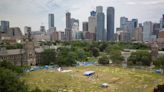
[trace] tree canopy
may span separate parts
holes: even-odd
[[[138,51],[136,52],[132,52],[130,58],[129,56],[128,63],[131,65],[139,65],[150,66],[151,62],[152,62],[151,59],[151,54],[147,51]]]

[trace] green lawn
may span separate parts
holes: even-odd
[[[40,88],[41,90],[45,90],[49,89],[53,91],[54,92],[58,90],[60,90],[60,92],[152,92],[153,89],[156,85],[164,83],[164,75],[160,75],[145,71],[145,70],[124,69],[122,68],[114,67],[96,66],[91,66],[87,67],[74,67],[68,68],[74,71],[69,73],[53,72],[49,72],[49,70],[41,70],[28,73],[24,75],[21,79],[25,81],[30,88],[30,89],[34,89],[36,87]],[[94,76],[90,78],[83,76],[83,72],[88,71],[88,70],[92,70],[96,72]],[[103,83],[109,83],[109,87],[105,89],[100,87],[100,83],[101,85]]]

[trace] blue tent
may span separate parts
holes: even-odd
[[[46,66],[43,67],[46,69],[48,69],[50,67],[46,65]]]
[[[95,74],[95,71],[86,71],[85,73],[84,71],[84,76],[91,76]]]
[[[155,72],[158,74],[162,74],[162,70],[156,70]]]

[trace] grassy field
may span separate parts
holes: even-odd
[[[57,72],[53,72],[49,70],[41,70],[28,73],[24,75],[21,79],[25,81],[30,88],[30,89],[34,89],[36,87],[40,88],[41,90],[45,90],[49,89],[55,92],[59,90],[59,92],[152,92],[154,87],[158,85],[159,84],[163,84],[164,82],[164,75],[160,75],[149,72],[144,70],[130,69],[126,69],[115,67],[95,66],[91,66],[87,67],[74,67],[68,68],[74,71],[67,73]],[[84,71],[88,71],[91,70],[95,71],[95,75],[90,78],[83,76]],[[103,83],[108,83],[110,87],[106,88],[102,88],[99,86]]]

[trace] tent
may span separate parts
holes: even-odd
[[[84,76],[91,76],[95,74],[95,71],[86,71],[85,73],[84,71]]]
[[[158,74],[162,74],[164,72],[161,70],[156,70],[155,72]]]
[[[108,83],[105,83],[101,84],[102,89],[103,88],[105,88],[109,87],[109,84]]]

